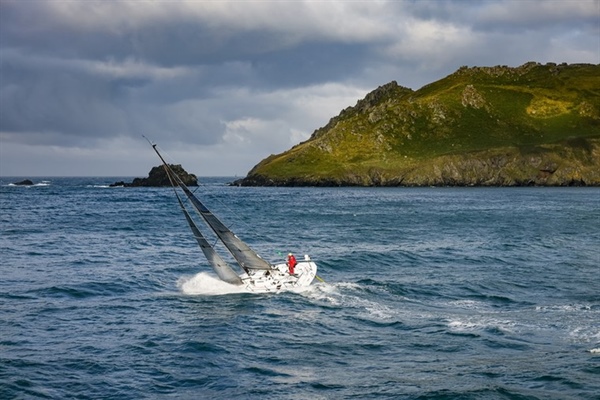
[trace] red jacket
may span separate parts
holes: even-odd
[[[289,255],[288,257],[288,261],[289,273],[292,274],[294,273],[294,269],[297,263],[296,259],[293,255]]]

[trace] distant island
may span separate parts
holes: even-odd
[[[246,186],[600,186],[600,65],[582,64],[542,64],[531,62],[518,67],[462,67],[449,76],[427,85],[416,91],[400,86],[394,81],[377,88],[354,106],[344,109],[325,126],[316,130],[308,140],[283,153],[270,156],[260,162],[243,178],[231,184]]]
[[[112,183],[108,186],[115,187],[159,187],[172,186],[163,166],[161,165],[152,168],[147,178],[135,178],[130,184],[123,181]],[[198,186],[198,182],[196,176],[185,171],[181,165],[176,165],[170,164],[171,169],[176,173],[187,186]]]

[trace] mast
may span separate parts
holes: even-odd
[[[178,176],[170,167],[156,148],[156,144],[151,144],[154,150],[160,158],[173,186],[173,181],[181,188],[195,209],[205,222],[213,231],[232,255],[238,263],[244,270],[251,269],[255,269],[268,270],[272,269],[272,265],[262,258],[218,219],[189,189]],[[199,241],[200,247],[204,249],[203,245]],[[200,233],[195,224],[194,225],[195,229]],[[196,233],[193,228],[192,230],[197,238]],[[186,213],[186,219],[190,216]],[[218,256],[213,250],[213,254]],[[213,247],[207,243],[209,247]],[[207,258],[210,261],[209,255]]]
[[[174,186],[173,187],[180,206],[193,233],[199,245],[205,256],[221,280],[231,284],[240,285],[242,284],[242,280],[232,268],[224,261],[201,233],[182,201]],[[169,178],[171,180],[170,175]]]

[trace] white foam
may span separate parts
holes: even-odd
[[[587,325],[580,326],[570,327],[569,336],[574,340],[581,342],[594,342],[600,339],[600,331],[598,331],[596,326],[592,326],[585,324]]]
[[[567,312],[588,311],[592,309],[591,304],[569,304],[567,305],[559,305],[537,306],[535,308],[536,311],[547,312],[555,311],[562,312]]]
[[[244,287],[230,284],[220,280],[220,279],[205,272],[201,272],[191,277],[182,277],[178,282],[178,286],[184,294],[191,295],[221,295],[246,292]]]
[[[396,316],[397,312],[389,307],[381,303],[365,299],[358,294],[348,294],[356,291],[362,287],[358,284],[350,282],[339,282],[334,284],[324,283],[309,285],[309,290],[305,290],[302,294],[314,301],[318,301],[327,303],[331,305],[355,309],[366,318],[373,318],[381,320],[388,320]]]
[[[482,328],[482,325],[478,323],[469,322],[463,321],[459,321],[455,320],[457,321],[450,321],[448,324],[449,328],[459,331],[463,331],[470,330],[477,328]]]
[[[447,324],[450,330],[457,332],[464,332],[469,333],[478,332],[487,329],[494,328],[506,333],[514,333],[516,327],[516,323],[510,320],[506,320],[479,316],[481,317],[474,316],[461,319],[448,320]]]
[[[41,181],[43,182],[33,184],[31,185],[18,185],[14,183],[10,183],[6,186],[20,187],[24,187],[26,188],[33,187],[41,187],[50,186],[52,182],[48,181]]]
[[[334,285],[343,289],[352,289],[356,290],[357,289],[361,289],[361,285],[357,284],[359,283],[349,282],[339,282]]]
[[[308,287],[308,290],[303,291],[302,294],[307,297],[314,301],[323,301],[335,305],[339,305],[340,301],[340,294],[338,289],[335,285],[324,283],[326,284],[313,284]]]
[[[454,300],[456,301],[451,301],[445,304],[459,308],[466,309],[481,309],[485,307],[485,304],[481,302],[472,300]]]
[[[388,320],[392,319],[396,316],[396,312],[388,306],[378,303],[373,302],[369,302],[365,304],[364,303],[364,307],[368,313],[368,315],[377,319]]]
[[[593,354],[600,354],[600,348],[593,348],[595,349],[590,349],[589,352]]]

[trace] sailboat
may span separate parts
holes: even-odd
[[[221,280],[230,284],[244,287],[249,292],[263,293],[297,289],[309,286],[316,276],[317,266],[309,256],[305,255],[303,260],[298,260],[292,273],[287,263],[273,264],[262,258],[234,233],[205,206],[184,183],[165,161],[154,143],[149,141],[161,161],[171,184],[180,207],[197,242],[214,271]],[[239,273],[231,266],[216,252],[215,248],[201,231],[188,208],[192,209],[200,218],[214,233],[216,237],[233,257],[239,268]]]

